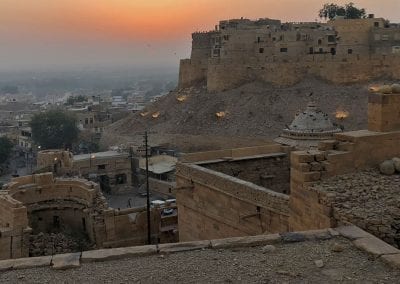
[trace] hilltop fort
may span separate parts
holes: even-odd
[[[192,34],[192,50],[190,59],[183,59],[180,64],[179,85],[182,89],[198,82],[206,81],[208,91],[216,92],[234,88],[244,83],[256,80],[281,85],[291,85],[298,82],[307,75],[312,75],[334,83],[349,83],[365,81],[380,78],[389,78],[396,79],[400,78],[400,71],[398,67],[400,62],[400,24],[393,24],[386,20],[369,15],[366,19],[346,19],[338,17],[326,23],[311,22],[291,23],[283,23],[279,20],[265,18],[254,21],[246,19],[221,20],[212,32],[197,32]]]

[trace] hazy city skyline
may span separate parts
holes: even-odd
[[[284,21],[313,21],[317,19],[318,11],[327,0],[296,1],[292,0],[271,1],[265,0],[220,0],[216,1],[206,0],[155,0],[151,1],[107,0],[54,0],[0,0],[0,71],[61,69],[118,67],[153,68],[169,66],[178,70],[179,59],[189,57],[192,32],[210,30],[222,19],[246,17],[253,19],[264,17],[280,19]],[[366,8],[367,12],[400,23],[398,11],[400,7],[400,0],[360,0],[355,2],[356,6]],[[350,1],[331,1],[339,4],[343,4]]]

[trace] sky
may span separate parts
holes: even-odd
[[[319,0],[145,0],[0,0],[0,71],[39,70],[92,68],[119,67],[148,68],[169,67],[178,69],[179,59],[190,57],[191,33],[195,31],[204,31],[213,29],[219,20],[243,17],[253,19],[265,17],[280,19],[284,21],[313,21],[317,19],[318,10],[327,2],[342,4],[350,1]],[[400,0],[354,0],[356,6],[366,8],[367,12],[394,22],[400,22]]]

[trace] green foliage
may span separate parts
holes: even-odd
[[[345,5],[345,12],[346,10],[345,17],[348,19],[356,19],[365,18],[366,16],[366,10],[363,8],[360,9],[354,6],[354,3],[351,2]]]
[[[2,164],[7,161],[7,160],[10,156],[13,145],[11,141],[6,137],[0,137],[0,164]]]
[[[333,20],[336,16],[343,16],[348,19],[356,19],[365,18],[366,16],[366,10],[363,8],[358,8],[354,6],[354,3],[350,2],[350,3],[343,5],[345,6],[340,6],[336,4],[332,3],[328,3],[324,4],[323,8],[319,11],[319,17],[321,18]]]
[[[63,111],[59,110],[51,110],[46,112],[40,113],[34,115],[31,121],[32,137],[36,144],[41,146],[42,149],[48,149],[71,148],[73,142],[78,138],[79,130],[76,125],[76,118]]]
[[[78,102],[84,102],[88,101],[87,97],[86,97],[82,95],[77,95],[79,96],[72,96],[68,97],[66,104],[68,105],[72,105]]]

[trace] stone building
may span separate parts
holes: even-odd
[[[371,15],[368,19],[338,19],[323,23],[282,23],[278,20],[264,19],[253,21],[246,19],[236,19],[225,21],[221,21],[214,31],[203,33],[193,33],[193,37],[191,58],[182,60],[180,66],[179,87],[187,87],[199,82],[206,82],[209,91],[220,91],[232,88],[247,82],[258,80],[279,85],[289,85],[297,82],[307,75],[313,75],[335,83],[346,83],[363,81],[384,76],[395,78],[400,78],[400,74],[397,67],[400,60],[400,25],[392,24],[382,18],[376,18]]]
[[[58,150],[46,150],[38,153],[38,172],[50,171],[60,176],[78,176],[98,182],[102,191],[105,193],[114,193],[122,191],[130,190],[132,185],[132,160],[129,154],[124,152],[111,151],[94,153],[77,155],[72,155],[72,153],[68,151]]]
[[[146,208],[134,208],[122,210],[115,210],[109,207],[99,188],[98,184],[82,179],[72,178],[54,178],[53,173],[47,173],[15,178],[0,191],[0,259],[15,258],[42,255],[48,255],[54,253],[70,252],[70,248],[57,243],[51,244],[43,244],[43,247],[36,248],[32,242],[38,234],[47,234],[55,232],[73,236],[79,240],[86,239],[94,248],[115,247],[134,245],[144,245],[147,241],[147,218]],[[152,239],[156,242],[168,242],[177,241],[177,236],[172,232],[177,228],[172,226],[176,221],[176,216],[162,216],[162,210],[169,208],[177,208],[172,205],[168,204],[163,207],[155,207],[151,209],[151,224]],[[54,251],[54,249],[60,248],[60,251]]]
[[[400,138],[400,90],[397,85],[384,88],[384,93],[373,93],[369,94],[368,113],[368,130],[335,133],[327,140],[320,140],[316,149],[300,151],[288,146],[273,145],[190,154],[182,157],[177,166],[177,203],[179,210],[180,241],[196,240],[253,235],[257,234],[332,228],[342,224],[352,223],[395,246],[400,247],[400,224],[398,216],[400,211],[398,195],[399,175],[384,178],[377,169],[378,165],[385,160],[400,156],[399,142]]]
[[[305,111],[298,113],[292,123],[284,129],[282,134],[278,138],[274,139],[275,142],[295,147],[298,149],[307,149],[311,147],[317,147],[319,142],[323,140],[331,139],[335,133],[343,132],[336,124],[333,124],[328,115],[319,109],[314,102],[310,102]]]

